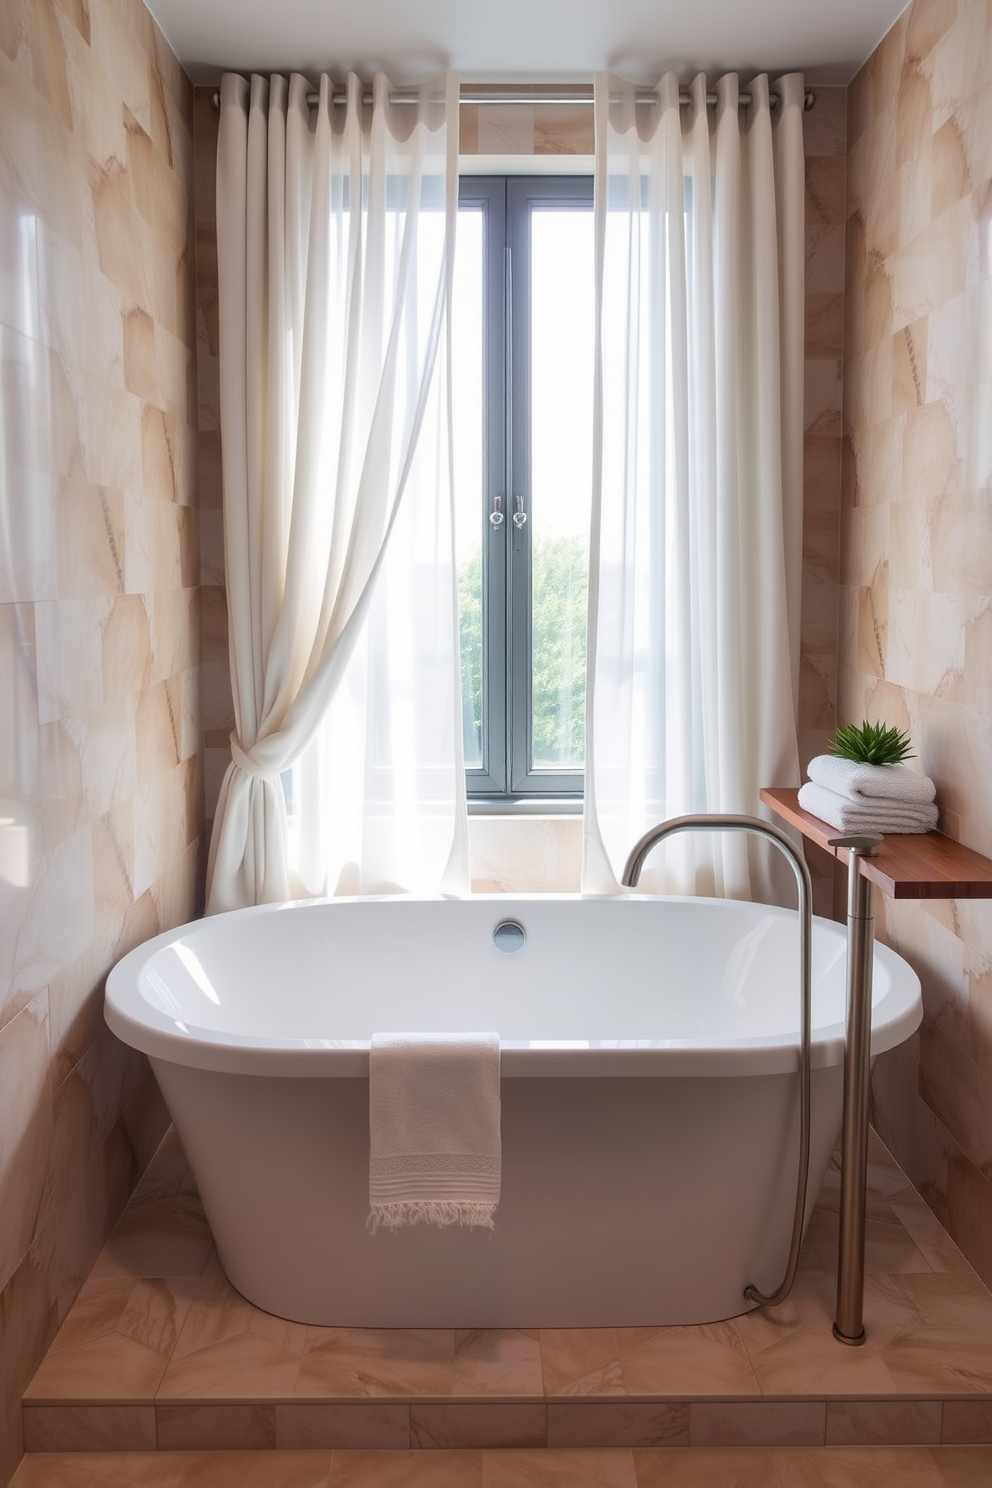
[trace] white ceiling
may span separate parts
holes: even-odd
[[[150,0],[151,10],[194,83],[214,82],[222,70],[302,71],[311,75],[324,67],[338,75],[351,68],[367,75],[383,68],[396,83],[414,82],[450,66],[467,81],[587,81],[597,69],[610,68],[638,82],[649,82],[671,67],[687,78],[696,70],[755,72],[805,71],[808,82],[847,83],[903,9],[906,0]]]

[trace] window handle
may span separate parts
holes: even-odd
[[[489,515],[489,521],[494,529],[498,529],[504,522],[504,514],[502,508],[502,503],[503,499],[501,495],[495,495],[493,498],[493,509]]]
[[[513,513],[512,518],[513,523],[518,529],[523,527],[527,521],[527,515],[524,509],[524,499],[522,495],[517,494],[514,498],[516,509]]]

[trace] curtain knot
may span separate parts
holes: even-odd
[[[233,732],[229,740],[233,762],[245,773],[254,779],[276,785],[279,781],[279,772],[267,769],[256,763],[240,744]]]

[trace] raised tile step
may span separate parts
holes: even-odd
[[[225,1279],[178,1144],[166,1140],[23,1397],[25,1440],[28,1451],[280,1449],[680,1448],[992,1443],[992,1298],[881,1144],[872,1144],[868,1227],[865,1347],[847,1349],[832,1338],[838,1174],[831,1168],[812,1218],[794,1291],[782,1306],[705,1327],[512,1330],[370,1330],[308,1327],[273,1317],[251,1306]]]
[[[919,1488],[985,1488],[992,1479],[992,1446],[829,1447],[812,1450],[783,1448],[547,1451],[293,1452],[275,1454],[243,1452],[35,1454],[23,1459],[10,1488],[154,1488],[581,1488],[726,1488],[865,1488],[866,1484]]]
[[[989,1402],[925,1400],[737,1401],[580,1401],[382,1401],[259,1404],[103,1405],[31,1405],[25,1407],[25,1447],[28,1452],[358,1449],[400,1450],[625,1447],[689,1448],[788,1444],[807,1447],[870,1444],[979,1444],[992,1442],[992,1406]]]

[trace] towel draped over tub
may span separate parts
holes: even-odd
[[[501,1170],[499,1036],[492,1033],[476,1034],[382,1034],[372,1037],[370,1053],[370,1231],[422,1223],[443,1227],[455,1224],[494,1228],[494,1214],[500,1198]]]

